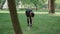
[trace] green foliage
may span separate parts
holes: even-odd
[[[20,5],[20,2],[19,4],[20,0],[15,0],[16,4],[16,6]]]
[[[20,0],[15,0],[17,7],[20,3],[19,4]],[[0,4],[4,2],[5,1],[7,0],[0,0]]]
[[[22,4],[31,4],[31,1],[29,0],[21,0]]]
[[[3,9],[3,5],[5,4],[6,0],[1,0],[0,3],[0,9]]]
[[[47,0],[21,0],[23,4],[31,4],[36,5],[36,6],[41,8],[45,3]]]
[[[0,4],[4,2],[5,1],[7,0],[0,0]]]
[[[0,4],[1,4],[1,0],[0,0]]]
[[[1,0],[0,2],[2,3],[7,0]]]

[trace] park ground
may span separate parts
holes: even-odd
[[[21,10],[21,12],[18,11],[18,18],[21,25],[21,26],[23,33],[24,34],[60,34],[60,12],[58,11],[55,12],[55,14],[48,14],[47,10],[45,13],[44,11],[38,12],[40,11],[36,12],[35,10],[34,14],[35,13],[34,21],[33,19],[33,24],[32,28],[29,28],[27,25],[25,13]],[[0,34],[14,34],[14,32],[11,20],[9,12],[6,10],[1,11],[0,9]],[[6,11],[6,12],[5,13],[5,11]]]

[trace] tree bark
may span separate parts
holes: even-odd
[[[18,19],[16,8],[15,0],[8,0],[8,4],[10,12],[12,23],[14,28],[15,34],[22,34],[22,32]]]
[[[54,4],[55,0],[48,0],[48,3],[49,13],[53,13],[51,14],[55,13],[55,9]]]

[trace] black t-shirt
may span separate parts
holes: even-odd
[[[27,9],[26,12],[26,16],[29,17],[34,17],[34,14],[32,10],[31,9]],[[30,14],[31,11],[31,16]]]

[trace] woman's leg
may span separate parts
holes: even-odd
[[[27,22],[29,27],[29,17],[27,17]]]
[[[32,17],[30,17],[30,26],[32,26]]]

